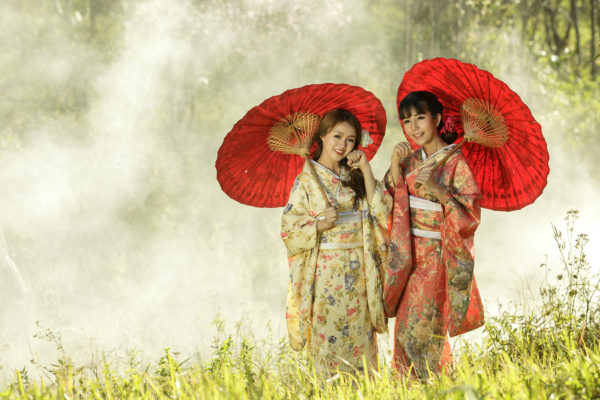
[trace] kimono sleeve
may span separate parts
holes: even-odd
[[[370,203],[363,199],[361,207],[363,210],[363,239],[365,278],[367,293],[368,308],[373,328],[377,332],[382,333],[386,330],[387,326],[383,302],[383,283],[385,270],[384,263],[387,253],[389,238],[388,232],[385,227],[386,220],[392,206],[392,197],[381,182],[377,182],[373,196]]]
[[[382,182],[385,186],[388,191],[392,196],[393,197],[395,190],[395,183],[394,183],[392,175],[391,170],[388,169],[388,170],[384,176]]]
[[[393,199],[390,193],[385,186],[381,182],[377,182],[375,188],[369,207],[370,212],[380,226],[385,227],[392,207]]]
[[[383,178],[382,181],[383,184],[392,197],[395,195],[396,183],[393,178],[391,169],[388,169]],[[404,182],[405,178],[404,176],[409,166],[408,165],[410,162],[410,157],[405,157],[400,164],[400,170],[399,183]]]
[[[448,308],[448,324],[450,337],[458,334],[471,300],[474,265],[474,234],[479,224],[481,213],[480,205],[481,193],[465,159],[461,157],[457,160],[451,183],[445,195],[443,238],[443,258],[447,272]]]
[[[390,231],[390,243],[385,263],[384,286],[384,304],[387,317],[395,317],[403,291],[413,268],[412,247],[410,232],[410,217],[408,195],[408,188],[402,176],[395,188],[394,193],[392,216],[392,221]]]
[[[310,210],[309,200],[307,191],[304,185],[306,184],[305,174],[303,171],[297,178],[292,188],[287,205],[284,210],[282,220],[281,237],[286,247],[288,256],[289,257],[302,252],[316,248],[318,244],[317,223],[316,214]]]
[[[306,185],[310,184],[310,177],[303,171],[298,177],[293,185],[287,205],[283,213],[281,236],[287,249],[290,272],[290,279],[286,304],[286,319],[289,341],[293,350],[299,351],[304,347],[308,337],[309,326],[312,316],[312,305],[314,294],[314,281],[318,241],[315,213],[310,210],[310,204]]]

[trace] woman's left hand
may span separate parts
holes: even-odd
[[[352,152],[347,155],[348,166],[352,168],[357,167],[361,169],[361,170],[367,166],[369,165],[368,159],[367,158],[364,152],[360,150],[353,150]]]

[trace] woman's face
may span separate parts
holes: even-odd
[[[423,113],[419,113],[413,108],[410,116],[406,117],[402,120],[402,125],[404,132],[416,142],[420,146],[424,146],[439,138],[439,133],[437,127],[441,119],[441,115],[437,113],[434,117],[428,110]]]
[[[322,137],[323,147],[322,153],[320,159],[324,157],[326,161],[331,161],[337,164],[342,160],[354,149],[357,138],[357,134],[354,128],[347,122],[341,122],[333,126],[333,127],[327,134]]]

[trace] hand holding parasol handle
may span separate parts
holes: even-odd
[[[448,159],[464,145],[467,141],[466,139],[459,144],[455,146],[452,150],[448,152],[444,158],[432,166],[431,170],[432,172],[435,171],[445,164]],[[415,183],[415,188],[419,189],[422,185],[420,183]]]
[[[325,192],[322,184],[318,177],[315,169],[313,164],[309,158],[307,153],[305,156],[306,161],[308,164],[310,168],[312,174],[317,183],[326,205],[330,205],[334,208],[334,204],[331,204]]]

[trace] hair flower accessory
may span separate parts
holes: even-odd
[[[455,120],[456,119],[452,116],[446,116],[443,121],[443,124],[440,130],[440,133],[452,133],[456,131]]]
[[[374,143],[374,142],[370,135],[369,131],[362,129],[361,133],[360,144],[363,148],[365,148],[369,146],[367,145]]]

